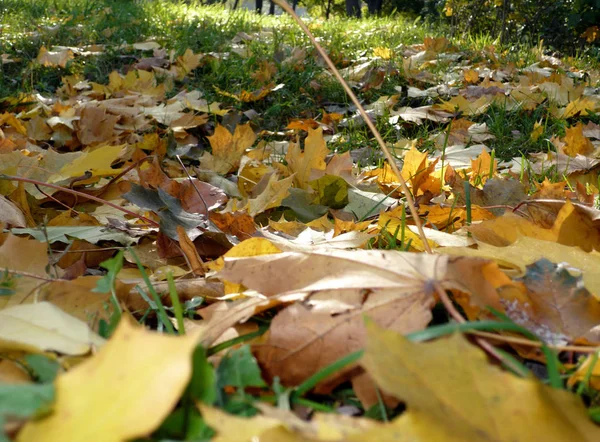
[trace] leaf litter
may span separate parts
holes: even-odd
[[[325,109],[318,117],[292,120],[276,132],[260,128],[259,105],[286,88],[276,81],[280,69],[304,70],[309,61],[322,65],[323,59],[309,48],[294,47],[287,58],[261,59],[252,88],[214,89],[230,105],[204,100],[201,92],[184,86],[197,69],[231,54],[185,52],[177,58],[152,40],[125,46],[120,50],[153,51],[122,72],[113,71],[103,84],[77,74],[64,76],[55,96],[33,94],[5,99],[0,117],[0,271],[0,425],[17,440],[127,440],[138,437],[190,440],[446,440],[598,440],[600,431],[596,426],[600,369],[597,355],[600,290],[596,270],[600,243],[597,202],[599,128],[594,117],[600,109],[598,90],[579,80],[584,74],[561,60],[539,54],[535,65],[500,64],[495,47],[484,48],[488,62],[443,38],[426,37],[424,42],[395,48],[374,48],[372,56],[349,61],[342,74],[353,88],[364,93],[382,88],[384,79],[402,76],[409,86],[364,105],[365,121],[359,105]],[[493,111],[530,113],[545,108],[547,120],[537,120],[523,139],[552,146],[550,151],[511,157],[487,146],[497,138],[483,117]],[[336,152],[336,141],[370,119],[386,122],[401,135],[428,125],[427,137],[399,138],[382,145],[387,161],[359,162],[360,151]],[[104,52],[104,47],[41,47],[34,62],[46,68],[64,68],[76,58]],[[241,33],[229,44],[237,57],[248,58],[253,35]],[[547,119],[562,120],[565,129],[553,133]],[[543,367],[537,379],[529,369]],[[584,73],[597,81],[597,71]]]

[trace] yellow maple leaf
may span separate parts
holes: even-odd
[[[566,119],[578,115],[588,115],[589,111],[595,112],[600,109],[600,104],[596,101],[591,98],[582,96],[568,103],[568,104],[565,108],[558,111],[556,116]]]
[[[47,178],[49,183],[55,183],[70,178],[81,177],[87,174],[92,178],[116,175],[121,172],[121,168],[114,169],[110,166],[117,160],[120,159],[127,150],[126,145],[117,145],[113,146],[98,146],[93,150],[89,150],[72,162],[67,164],[60,169],[59,172]]]
[[[266,60],[262,60],[259,66],[258,70],[251,74],[251,76],[256,82],[261,83],[269,83],[274,75],[277,71],[277,69],[274,63]]]
[[[544,131],[544,127],[542,124],[541,120],[535,123],[534,122],[534,126],[530,135],[530,139],[535,142],[536,141],[537,141]]]
[[[12,114],[8,112],[3,113],[5,114],[0,115],[0,126],[7,125],[15,129],[19,134],[23,135],[27,135],[27,130],[23,123]]]
[[[461,112],[467,115],[478,115],[485,111],[493,101],[494,97],[490,95],[483,95],[476,100],[471,102],[461,95],[458,95],[447,101],[432,106],[432,108],[444,110],[450,112]]]
[[[436,160],[430,164],[428,157],[426,152],[421,152],[412,146],[410,150],[405,154],[403,168],[402,166],[401,174],[405,181],[410,184],[415,194],[423,193],[425,189],[421,189],[424,187],[431,191],[434,195],[438,193],[441,188],[441,179],[432,177],[431,175],[435,168]]]
[[[219,271],[223,269],[225,262],[225,258],[251,257],[264,255],[281,253],[281,250],[269,240],[265,238],[254,237],[245,240],[236,245],[222,256],[215,260],[208,263],[207,266],[211,271]],[[245,289],[243,285],[225,280],[223,280],[224,286],[224,291],[226,294],[239,293],[243,292]]]
[[[176,63],[182,70],[181,74],[181,78],[183,77],[195,69],[200,65],[200,61],[202,57],[202,54],[195,54],[192,50],[188,48],[182,56],[177,57]]]
[[[578,155],[587,155],[594,151],[594,146],[588,138],[583,133],[583,124],[580,122],[574,126],[565,129],[565,136],[563,140],[566,143],[563,149],[565,154],[574,157]]]
[[[233,135],[224,127],[219,124],[215,129],[214,134],[208,138],[212,149],[212,153],[205,152],[201,159],[201,164],[203,168],[208,169],[221,174],[226,174],[236,169],[239,165],[242,157],[247,148],[251,147],[256,139],[256,136],[249,123],[237,126]]]
[[[275,86],[275,83],[270,83],[258,89],[253,91],[242,90],[239,94],[235,94],[222,90],[214,85],[213,87],[218,93],[222,95],[227,96],[241,102],[253,102],[261,100],[271,92]]]
[[[424,45],[426,50],[431,52],[438,53],[448,49],[450,45],[450,43],[448,39],[444,37],[435,38],[431,37],[424,37]]]
[[[477,72],[471,69],[466,69],[463,73],[463,77],[465,82],[467,83],[474,84],[478,82],[479,80],[479,76]]]
[[[403,227],[402,214],[404,207],[400,206],[390,211],[381,213],[378,222],[378,226],[380,231],[386,230],[390,235],[396,238],[398,245],[405,247],[410,244],[411,249],[420,252],[425,251],[423,241],[419,235],[415,233],[405,225]],[[430,248],[436,248],[437,244],[433,241],[427,240],[429,244]]]
[[[123,316],[115,334],[99,353],[57,378],[55,385],[57,399],[51,414],[44,418],[29,421],[18,435],[19,442],[32,441],[47,442],[64,440],[66,433],[71,441],[101,440],[107,442],[118,442],[146,436],[159,426],[177,403],[189,380],[192,370],[191,357],[203,328],[197,329],[186,336],[177,337],[149,331],[138,325],[127,316]]]
[[[484,149],[478,157],[471,161],[470,183],[478,187],[483,186],[488,179],[494,176],[497,170],[498,161],[494,159],[492,164],[492,159],[488,152]]]
[[[560,244],[579,247],[585,251],[600,250],[600,233],[590,217],[576,208],[568,199],[565,204],[559,210],[551,228],[545,228],[538,222],[533,222],[508,211],[503,215],[495,219],[472,225],[467,228],[478,242],[483,242],[499,247],[511,245],[521,236],[526,236],[546,241],[552,241]]]
[[[384,47],[377,47],[373,49],[373,56],[375,57],[379,57],[383,59],[388,60],[392,58],[393,54],[392,50],[388,48]]]
[[[586,39],[587,43],[591,43],[600,38],[600,29],[598,26],[594,25],[595,26],[588,27],[581,35],[581,37]]]
[[[248,200],[246,208],[248,212],[252,217],[271,208],[278,207],[280,206],[283,199],[287,197],[294,178],[294,175],[278,181],[278,175],[274,173],[269,178],[269,180],[263,192],[253,199]]]
[[[383,391],[405,402],[408,410],[392,423],[392,428],[383,428],[361,436],[361,440],[396,440],[395,435],[401,434],[403,440],[452,442],[493,440],[498,442],[543,440],[548,441],[595,441],[600,439],[600,430],[589,418],[581,399],[573,393],[544,385],[534,377],[521,378],[503,371],[489,363],[484,353],[459,334],[430,343],[412,343],[399,333],[381,328],[371,321],[367,321],[367,343],[362,365]],[[459,361],[450,373],[444,365],[449,360]],[[415,364],[415,354],[421,356]]]
[[[308,188],[308,183],[310,179],[311,170],[326,170],[325,156],[329,153],[323,135],[322,128],[312,129],[308,128],[308,135],[305,141],[304,150],[302,151],[298,143],[291,143],[285,158],[288,164],[289,171],[294,174],[294,182],[296,186],[303,189]]]

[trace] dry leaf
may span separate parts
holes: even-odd
[[[286,157],[288,168],[293,175],[296,186],[302,189],[308,188],[308,182],[311,181],[310,177],[312,169],[321,170],[325,170],[326,166],[325,162],[325,158],[329,151],[323,138],[322,129],[319,128],[314,130],[309,129],[303,152],[300,148],[299,144],[294,143],[290,144]]]
[[[97,335],[82,321],[67,314],[54,305],[47,302],[42,302],[34,304],[19,305],[0,310],[0,340],[11,342],[15,346],[21,346],[25,349],[33,347],[41,351],[50,351],[70,355],[83,355],[104,344],[104,339]]]
[[[221,174],[229,173],[237,168],[244,153],[256,140],[256,136],[249,124],[237,126],[233,135],[223,126],[217,125],[214,134],[208,138],[212,148],[212,154],[205,153],[201,160],[202,167]]]
[[[127,316],[123,316],[119,326],[111,339],[98,354],[58,377],[56,381],[56,401],[52,415],[28,422],[18,436],[18,442],[33,441],[45,442],[64,441],[67,434],[69,440],[86,442],[100,439],[106,442],[119,442],[146,436],[159,426],[178,401],[191,375],[191,355],[199,339],[199,332],[184,336],[174,337],[148,331],[132,322]]]
[[[423,441],[535,441],[539,440],[560,442],[569,440],[594,441],[600,439],[600,429],[589,420],[586,409],[578,396],[563,390],[554,389],[541,383],[534,378],[518,378],[490,364],[483,352],[475,347],[459,334],[431,343],[412,343],[397,333],[379,328],[369,320],[367,325],[368,339],[363,365],[385,392],[392,394],[406,403],[407,411],[392,424],[396,434],[403,434],[404,440]],[[372,433],[370,439],[365,434],[363,440],[393,440]],[[448,361],[455,361],[450,370]]]

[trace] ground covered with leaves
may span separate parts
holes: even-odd
[[[0,440],[37,441],[215,440],[334,441],[538,441],[600,441],[600,368],[597,347],[600,343],[600,213],[599,209],[600,79],[597,60],[553,56],[542,44],[535,48],[495,47],[491,38],[447,39],[442,30],[400,17],[363,20],[306,20],[309,27],[360,100],[401,170],[395,174],[356,109],[305,34],[287,17],[262,17],[250,12],[156,0],[146,2],[6,1],[0,26]],[[408,211],[407,200],[414,201],[419,220]]]

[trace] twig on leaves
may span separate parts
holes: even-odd
[[[47,277],[29,272],[19,270],[15,270],[8,268],[1,270],[11,274],[12,274],[24,277],[40,280],[46,282],[52,282],[60,280],[60,278],[55,278]]]
[[[309,38],[316,49],[323,58],[330,69],[357,108],[363,119],[373,134],[393,171],[399,179],[400,183],[413,219],[417,228],[425,250],[428,253],[432,253],[420,220],[412,195],[395,162],[394,158],[389,150],[375,125],[368,116],[366,112],[358,99],[341,75],[329,57],[326,52],[316,40],[306,25],[298,16],[289,4],[284,0],[272,0],[291,16],[296,21],[303,31]]]
[[[73,194],[74,195],[92,200],[101,204],[112,207],[133,217],[144,221],[154,227],[159,227],[159,223],[120,206],[111,202],[83,192],[57,185],[42,182],[37,180],[21,177],[12,176],[3,174],[0,174],[0,180],[4,179],[5,180],[23,182],[52,188],[58,190]]]
[[[538,348],[542,348],[544,343],[514,336],[508,336],[487,332],[475,330],[471,330],[464,332],[468,334],[499,342],[524,346]],[[598,346],[587,346],[565,345],[553,345],[547,344],[547,347],[558,352],[590,353],[588,354],[596,353],[600,350]]]
[[[481,337],[476,336],[474,339],[477,344],[492,357],[510,369],[517,373],[521,373],[521,368],[515,365],[512,360],[508,359],[491,344]],[[461,314],[455,307],[444,289],[436,281],[433,285],[436,292],[445,308],[453,319],[459,323],[465,323],[466,319]]]

